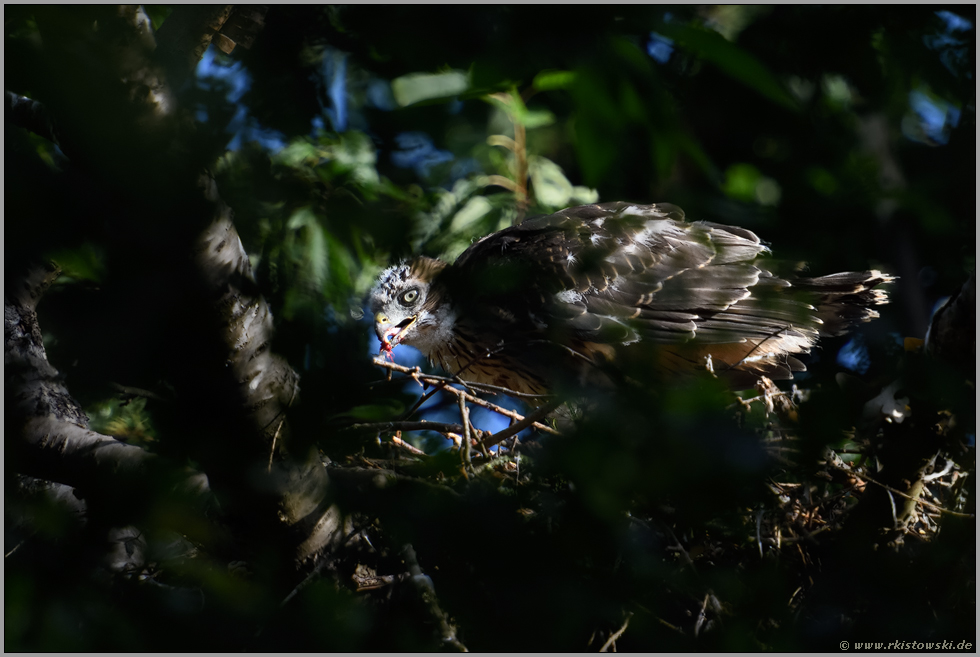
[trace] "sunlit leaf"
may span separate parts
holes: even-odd
[[[461,71],[448,71],[443,73],[432,74],[422,73],[414,73],[397,78],[391,82],[391,89],[395,99],[399,106],[403,107],[427,100],[454,97],[466,91],[470,87],[469,74]]]
[[[528,168],[532,184],[532,189],[537,202],[544,207],[555,208],[567,207],[573,195],[573,186],[560,167],[550,160],[542,157],[531,157]]]
[[[319,160],[321,155],[319,150],[316,146],[305,139],[301,138],[293,141],[285,148],[278,152],[274,159],[288,166],[296,167],[304,163],[314,163]]]
[[[307,284],[313,288],[319,288],[325,280],[328,263],[328,255],[325,234],[316,216],[309,207],[303,207],[292,214],[287,223],[287,227],[298,237],[294,243],[296,250],[296,255],[301,267],[301,279],[305,279]]]
[[[468,200],[466,204],[453,216],[449,229],[452,232],[460,232],[466,230],[492,210],[492,206],[484,196],[474,196]]]

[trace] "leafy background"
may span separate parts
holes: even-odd
[[[804,263],[811,274],[878,268],[900,276],[880,319],[815,351],[799,384],[815,390],[796,476],[805,477],[821,445],[839,444],[861,407],[836,390],[834,375],[843,369],[880,388],[902,367],[901,338],[923,337],[933,307],[956,291],[975,266],[975,32],[973,11],[927,7],[355,6],[271,7],[254,47],[226,55],[210,47],[181,93],[199,135],[187,161],[213,172],[277,321],[274,347],[303,376],[294,431],[313,437],[334,461],[381,448],[337,430],[344,422],[396,418],[418,398],[416,384],[381,385],[364,297],[384,265],[417,253],[453,259],[474,239],[525,216],[595,201],[674,202],[694,218],[738,225],[756,231],[785,263]],[[620,626],[626,609],[635,615],[619,649],[810,649],[843,639],[842,628],[957,639],[974,637],[973,523],[953,521],[931,551],[856,556],[812,585],[815,565],[788,557],[750,560],[755,548],[734,549],[767,502],[760,482],[775,474],[756,437],[764,418],[733,422],[727,392],[704,382],[669,387],[643,370],[630,373],[653,389],[597,400],[597,412],[566,440],[531,458],[537,483],[522,493],[485,478],[455,484],[461,498],[408,498],[389,514],[384,535],[392,547],[408,541],[441,572],[428,571],[470,649],[576,650]],[[110,117],[93,111],[72,116],[93,156],[85,176],[51,143],[7,124],[7,272],[30,257],[54,258],[65,274],[39,311],[49,354],[99,430],[163,453],[180,454],[175,420],[142,401],[120,405],[108,382],[161,390],[161,362],[181,351],[151,318],[182,303],[168,292],[167,276],[124,245],[128,197],[163,198],[174,180],[151,164],[126,177],[126,157],[152,161],[152,152],[128,152]],[[171,609],[151,596],[94,582],[85,568],[95,557],[62,558],[70,532],[54,510],[32,510],[53,515],[38,547],[7,571],[5,644],[15,650],[427,649],[434,646],[418,600],[398,598],[373,605],[324,577],[282,606],[263,576],[243,581],[209,560],[170,563],[171,583],[198,586],[207,602]],[[7,88],[51,104],[70,94],[93,94],[74,52],[58,50],[58,38],[83,31],[99,9],[35,11],[8,7],[6,23]],[[665,508],[682,543],[697,547],[696,568],[677,567],[678,556],[642,518],[663,517]],[[696,615],[706,590],[723,602],[713,633],[674,632]],[[407,439],[435,455],[427,468],[454,473],[442,439],[421,433]],[[142,217],[133,231],[165,241],[174,224],[163,215]],[[969,403],[953,395],[968,420],[958,433],[973,455]],[[180,8],[146,6],[157,29]],[[811,598],[804,614],[788,603],[802,587]],[[198,638],[185,644],[163,628],[173,625]],[[434,401],[427,417],[447,418],[446,402]],[[399,362],[419,363],[418,355],[400,346]],[[397,549],[374,566],[396,568]],[[488,413],[474,418],[479,426],[501,421]],[[93,189],[91,173],[109,178]]]

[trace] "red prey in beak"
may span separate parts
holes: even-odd
[[[382,313],[378,313],[375,318],[376,324],[376,332],[381,343],[379,354],[392,360],[392,351],[394,347],[401,342],[405,335],[418,319],[417,315],[409,317],[395,325],[388,325],[388,318]]]

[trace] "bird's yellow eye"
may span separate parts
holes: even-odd
[[[400,295],[399,300],[402,305],[409,306],[413,304],[417,301],[419,297],[419,290],[414,288],[407,291]]]

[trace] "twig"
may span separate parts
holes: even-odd
[[[447,389],[449,381],[442,381],[436,383],[434,388],[420,397],[413,405],[410,409],[403,414],[401,419],[406,420],[412,416],[425,402],[441,390]],[[412,377],[418,380],[422,377]]]
[[[700,630],[706,619],[706,611],[709,599],[710,594],[706,594],[700,611],[696,621],[693,634],[696,639],[699,636]]]
[[[458,396],[458,402],[463,429],[463,438],[460,446],[462,458],[465,467],[471,467],[470,453],[472,442],[469,419],[469,415],[465,400],[462,396]]]
[[[766,395],[760,395],[748,399],[744,399],[740,397],[737,397],[736,401],[728,406],[725,410],[730,410],[740,405],[745,407],[750,408],[752,403],[765,400]],[[791,396],[792,392],[783,391],[779,391],[768,395],[770,398]]]
[[[661,523],[664,529],[666,529],[677,546],[668,546],[667,549],[674,550],[680,552],[686,564],[691,568],[693,572],[697,573],[697,569],[693,561],[688,553],[670,527],[665,523]]]
[[[22,540],[9,551],[5,553],[4,558],[8,558],[9,557],[21,547],[26,541],[26,539]]]
[[[424,456],[426,455],[426,453],[401,439],[400,437],[396,436],[392,436],[392,443],[414,454]]]
[[[406,565],[411,575],[411,579],[423,600],[427,603],[430,612],[439,625],[442,640],[460,652],[468,652],[467,648],[457,639],[455,627],[450,623],[446,614],[440,608],[431,579],[423,573],[418,563],[416,554],[411,544],[406,544],[403,550]]]
[[[447,377],[431,374],[423,374],[418,367],[411,368],[394,363],[388,362],[376,357],[372,363],[387,370],[408,374],[413,378],[433,385],[453,383],[458,381],[469,388],[478,391],[504,394],[512,397],[538,399],[551,397],[551,395],[545,394],[525,393],[499,386],[471,381],[467,381],[458,377]]]
[[[328,562],[323,560],[307,574],[307,575],[297,586],[293,588],[287,596],[280,602],[279,607],[282,608],[303,589],[318,577],[324,567]]]
[[[443,390],[458,397],[486,408],[511,419],[517,421],[523,420],[525,416],[492,403],[470,394],[464,391],[447,385]],[[533,426],[542,431],[556,435],[561,435],[558,431],[546,425],[536,421]]]
[[[949,473],[952,469],[954,465],[952,460],[947,459],[945,467],[942,471],[928,475],[923,477],[923,481],[931,481],[942,477]]]
[[[439,433],[462,433],[463,429],[462,424],[429,422],[424,420],[419,421],[399,421],[375,423],[363,423],[353,424],[343,428],[344,431],[409,431],[430,430]]]
[[[837,469],[844,471],[858,478],[872,483],[879,486],[885,490],[933,509],[941,513],[953,516],[974,519],[975,515],[953,511],[931,503],[919,498],[914,498],[907,494],[892,487],[875,480],[865,474],[857,472],[845,465],[844,462],[833,454],[834,458],[828,458],[828,463]],[[839,465],[836,461],[840,461]]]
[[[746,354],[736,362],[723,370],[722,373],[730,371],[736,368],[746,361],[755,351],[762,348],[765,343],[772,339],[774,339],[784,332],[792,328],[792,326],[785,326],[768,335],[759,342]]]
[[[472,391],[497,392],[514,397],[537,398],[547,398],[551,395],[540,395],[528,393],[521,393],[502,387],[479,383],[464,381],[457,376],[452,378],[428,374],[421,374],[419,367],[411,368],[379,359],[374,359],[374,364],[389,370],[407,374],[417,381],[437,386],[421,397],[404,416],[404,420],[408,418],[427,400],[438,391],[443,390],[469,402],[475,403],[506,417],[520,421],[525,420],[523,416],[514,411],[506,409],[467,392],[453,387],[447,384],[457,382],[465,386]],[[541,431],[555,435],[560,435],[558,431],[538,421],[534,421],[531,426]],[[484,442],[483,446],[491,446],[497,443],[489,443]],[[457,430],[450,430],[455,433],[461,433]],[[403,430],[414,430],[406,428]]]
[[[557,407],[561,403],[558,401],[553,401],[540,407],[520,421],[511,426],[483,439],[483,445],[489,448],[527,428],[543,418]]]
[[[760,558],[764,558],[764,554],[763,550],[761,534],[761,527],[764,513],[763,509],[759,509],[757,513],[756,522],[756,535],[760,557]]]
[[[622,626],[613,634],[609,638],[600,649],[599,652],[603,653],[607,652],[611,646],[615,651],[614,645],[616,640],[620,638],[626,630],[633,613],[634,612],[628,612],[625,620]]]
[[[517,421],[523,420],[525,417],[518,413],[487,401],[460,391],[462,395],[466,395],[468,401],[486,408],[511,419]],[[536,421],[533,425],[538,430],[554,435],[561,435],[558,431],[549,426]]]

